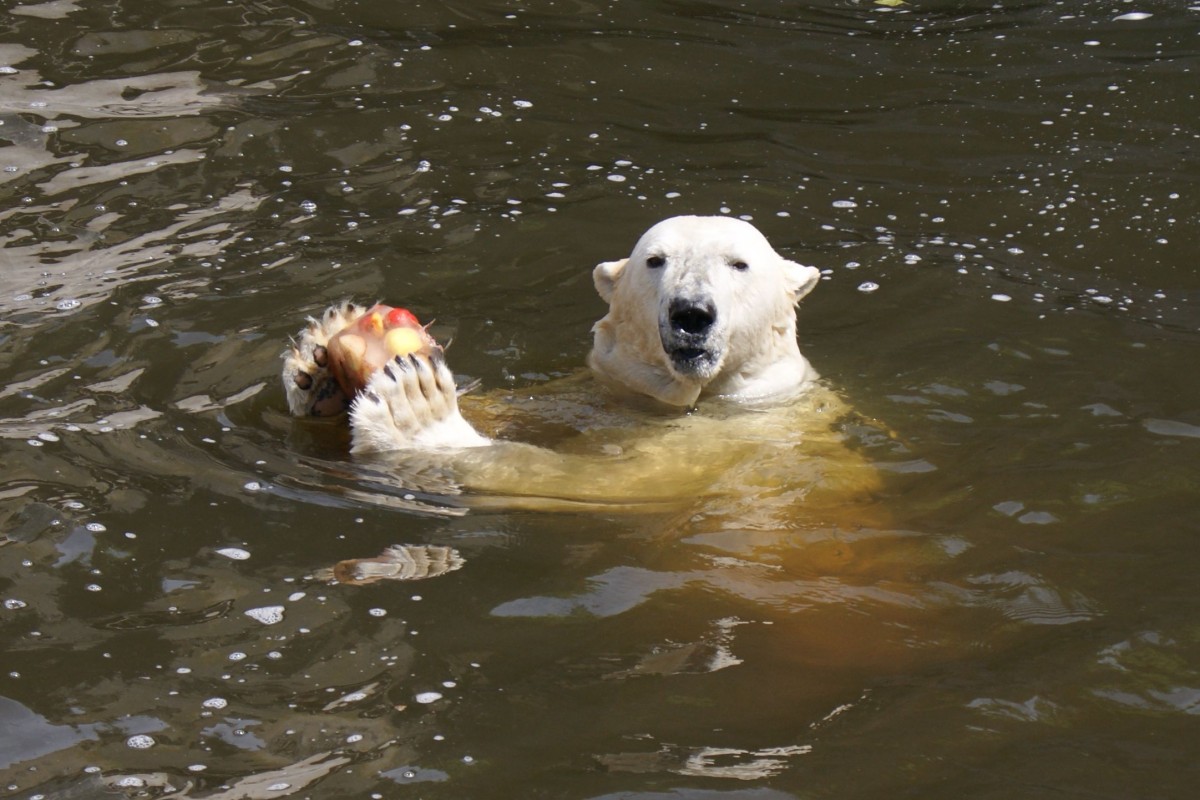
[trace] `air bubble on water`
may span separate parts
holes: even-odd
[[[187,767],[188,771],[193,772],[201,772],[207,770],[207,765],[201,764],[192,764]]]
[[[461,758],[463,763],[474,763],[474,758],[469,755],[465,755]]]
[[[27,607],[27,603],[21,600],[13,598],[4,600],[3,604],[6,609],[11,610],[18,610]]]
[[[250,481],[245,483],[243,487],[246,491],[253,492],[259,491],[263,488],[261,483],[254,481]]]
[[[302,599],[306,596],[306,593],[302,591],[298,591],[291,594],[288,598],[288,602],[296,602]]]
[[[247,654],[243,652],[239,651],[235,651],[230,653],[227,658],[230,661],[236,662],[247,659]]]
[[[835,200],[830,204],[835,208],[855,208],[859,205],[857,202],[850,200]]]
[[[241,548],[233,547],[217,548],[216,553],[232,560],[246,560],[252,556],[248,551]]]
[[[128,145],[128,141],[124,139],[117,139],[114,144],[119,147],[124,147]]]
[[[520,108],[529,108],[533,107],[533,103],[527,100],[518,99],[513,101],[513,106]]]
[[[371,608],[368,612],[371,616],[376,617],[383,617],[387,615],[386,609],[375,607],[377,608]]]
[[[57,442],[61,439],[55,434],[48,431],[37,434],[38,439],[44,442]]]
[[[133,749],[147,749],[157,744],[151,736],[143,734],[138,734],[129,737],[126,741],[126,745]]]
[[[85,525],[86,530],[95,533],[104,532],[108,529],[102,523],[96,522],[90,522]]]
[[[160,297],[153,295],[147,295],[142,298],[143,304],[153,306],[162,304],[164,301]]]
[[[430,171],[432,167],[431,163],[427,160],[420,160],[417,165],[416,171],[422,173]]]
[[[63,311],[73,310],[81,307],[82,303],[79,299],[69,298],[58,301],[55,305],[56,310]]]
[[[273,625],[282,621],[283,617],[284,607],[279,605],[274,605],[249,609],[244,612],[245,615],[265,625]]]
[[[10,66],[0,66],[0,75],[8,75],[17,74],[18,70]]]
[[[442,681],[442,686],[446,688],[455,688],[457,685],[455,681],[452,680]]]
[[[218,697],[205,699],[202,703],[202,707],[208,709],[215,709],[217,710],[227,708],[228,702],[226,699]]]
[[[278,782],[269,785],[266,787],[267,791],[281,792],[291,788],[291,784],[284,782]]]
[[[867,281],[862,283],[857,287],[858,291],[865,293],[871,293],[876,291],[880,288],[878,283],[871,281]]]
[[[92,592],[97,592],[102,591],[102,587],[95,583],[86,585],[85,590]]]
[[[143,778],[136,776],[123,776],[116,780],[114,785],[121,788],[142,788],[146,786],[146,782]]]
[[[628,179],[624,176],[619,174],[610,174],[606,176],[608,181],[619,183],[624,182]]]
[[[1130,12],[1114,17],[1114,21],[1138,21],[1146,19],[1152,16],[1152,14],[1148,12]]]
[[[430,704],[442,699],[443,695],[437,692],[430,691],[416,694],[414,698],[417,703],[424,704]]]
[[[991,295],[991,299],[998,302],[1008,302],[1012,300],[1011,296],[1001,293],[996,293]]]
[[[348,743],[356,743],[360,741],[364,738],[362,734],[351,734],[347,736],[345,741]]]
[[[301,210],[308,214],[313,214],[317,209],[317,205],[314,201],[306,200],[300,203]]]

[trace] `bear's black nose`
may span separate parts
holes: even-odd
[[[695,336],[704,336],[716,321],[716,310],[712,302],[678,299],[671,301],[669,309],[669,322],[674,331]]]

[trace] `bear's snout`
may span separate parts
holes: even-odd
[[[664,350],[677,373],[693,377],[707,378],[716,370],[721,356],[721,348],[714,335],[717,327],[717,308],[710,299],[675,298],[670,301],[660,325],[660,333]]]
[[[710,301],[705,300],[701,301],[687,300],[677,298],[671,301],[667,316],[673,333],[696,337],[705,337],[716,321],[716,308]]]

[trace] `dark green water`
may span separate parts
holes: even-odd
[[[1189,798],[1200,780],[1199,310],[1200,5],[1193,2],[910,2],[892,10],[864,0],[807,2],[137,2],[101,3],[7,4],[0,29],[0,533],[0,793],[15,797],[589,798],[723,800],[818,798]],[[346,455],[341,438],[287,418],[277,377],[279,352],[304,317],[343,297],[408,304],[452,345],[455,371],[514,394],[581,365],[602,307],[590,284],[593,264],[626,255],[643,228],[679,212],[751,217],[784,255],[828,271],[799,318],[805,355],[861,412],[885,421],[905,444],[866,443],[885,476],[886,528],[765,531],[776,543],[757,554],[653,516],[482,512],[453,517],[426,514]],[[318,569],[400,543],[451,545],[465,558],[463,569],[426,581],[333,587],[311,578]],[[267,626],[244,612],[275,607],[283,620]]]

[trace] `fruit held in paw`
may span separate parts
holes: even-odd
[[[412,354],[431,355],[439,346],[410,311],[403,308],[396,308],[380,304],[371,308],[361,317],[333,336],[328,342],[327,350],[330,367],[336,380],[347,396],[352,397],[361,391],[372,374],[397,356],[407,356]]]

